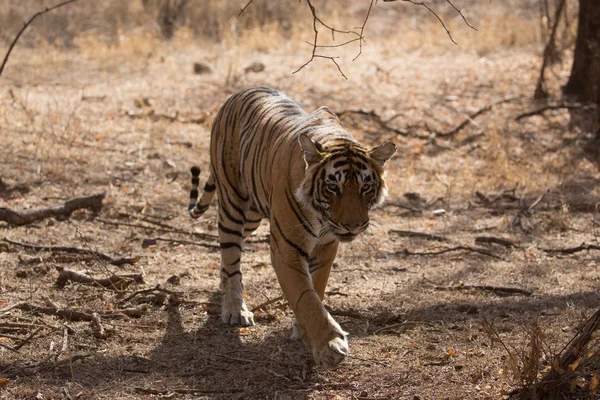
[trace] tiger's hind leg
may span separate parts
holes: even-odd
[[[223,323],[233,325],[249,326],[254,325],[253,314],[247,307],[243,295],[242,273],[240,267],[242,248],[244,236],[245,219],[244,210],[234,206],[228,207],[226,201],[219,201],[219,208],[218,224],[221,255],[221,287],[223,294],[221,310],[221,318]]]

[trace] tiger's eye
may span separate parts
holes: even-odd
[[[334,193],[337,193],[338,189],[338,185],[333,183],[328,183],[326,186],[326,188],[330,191]]]
[[[371,185],[367,183],[368,184],[363,184],[362,187],[362,191],[365,192],[369,191],[371,189]]]

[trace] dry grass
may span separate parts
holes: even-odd
[[[53,204],[75,196],[105,191],[108,195],[99,216],[82,211],[65,220],[49,220],[19,228],[0,225],[1,236],[23,241],[94,248],[111,254],[142,256],[137,265],[118,268],[84,255],[66,259],[49,253],[35,254],[0,241],[0,308],[22,301],[43,304],[46,297],[62,306],[103,311],[113,309],[120,298],[110,291],[82,285],[55,288],[56,266],[92,271],[96,278],[145,270],[148,289],[158,284],[181,293],[178,304],[154,304],[141,319],[106,322],[108,338],[96,338],[91,326],[15,310],[0,314],[0,323],[50,324],[15,353],[0,347],[0,398],[17,399],[67,397],[97,399],[146,399],[152,396],[134,388],[210,390],[206,398],[332,399],[336,398],[447,399],[496,399],[536,379],[577,330],[581,321],[599,306],[598,251],[551,255],[542,250],[598,242],[598,213],[576,211],[567,205],[577,196],[594,199],[600,196],[598,167],[581,150],[588,133],[571,124],[568,111],[556,110],[514,122],[515,115],[530,108],[540,62],[540,26],[535,2],[462,3],[467,17],[481,31],[473,33],[441,2],[434,2],[460,46],[453,45],[437,22],[424,11],[407,5],[379,3],[374,10],[362,56],[352,63],[356,48],[338,49],[347,81],[328,62],[314,62],[295,75],[290,74],[309,57],[310,17],[303,2],[277,6],[264,24],[231,25],[237,2],[197,2],[197,10],[168,43],[160,39],[151,26],[152,11],[143,11],[139,2],[114,2],[72,9],[65,25],[51,25],[65,16],[45,16],[18,45],[3,76],[0,91],[0,178],[9,188],[23,183],[29,190],[2,191],[0,205],[20,209]],[[216,233],[215,208],[202,221],[190,221],[185,212],[189,188],[188,167],[195,163],[207,171],[210,117],[230,94],[255,84],[279,88],[311,110],[325,104],[335,110],[374,110],[390,126],[410,132],[399,136],[362,115],[346,115],[341,122],[367,145],[395,139],[400,149],[388,168],[389,200],[372,215],[377,224],[365,236],[341,249],[329,286],[328,304],[350,336],[352,356],[333,372],[315,369],[306,346],[287,340],[291,311],[279,301],[256,313],[257,325],[246,331],[222,326],[217,319],[219,253],[201,246],[161,241],[147,249],[140,245],[145,238],[202,241],[194,233]],[[244,256],[246,290],[251,308],[281,294],[263,240],[269,229],[264,225]],[[431,256],[405,255],[459,245],[475,246],[476,236],[511,237],[521,248],[484,247],[502,259],[462,250]],[[481,203],[476,190],[490,198],[516,186],[514,193],[526,207],[547,188],[550,192],[531,214],[521,213],[522,224],[512,223],[519,212],[516,200],[503,209]],[[596,357],[578,369],[581,386],[563,387],[565,398],[590,399]],[[503,297],[487,291],[438,289],[462,284],[522,287],[534,291],[531,297]],[[516,99],[496,106],[449,139],[431,135],[451,128],[471,113],[509,95]],[[339,27],[360,23],[366,5],[338,12],[333,1],[323,14]],[[487,336],[482,323],[488,320],[503,343],[525,361],[538,357],[526,371],[530,380],[521,380],[525,364],[519,360],[511,376],[510,353]],[[0,344],[15,346],[35,329],[10,329],[0,324]],[[568,75],[569,57],[551,69],[549,86],[555,96]],[[389,229],[415,230],[447,236],[449,244],[398,236]],[[0,8],[1,22],[28,15],[33,1]],[[86,353],[88,358],[57,367],[48,362],[32,374],[31,366],[50,357],[59,361]],[[420,211],[410,213],[407,193],[416,193],[430,205],[410,203]],[[212,74],[193,75],[193,62],[211,65]],[[256,2],[252,19],[266,15],[266,2]],[[254,61],[265,63],[265,72],[243,72]],[[188,231],[188,235],[160,229],[157,222]],[[10,36],[18,25],[1,24],[3,37]],[[209,18],[199,23],[203,7],[215,7]],[[531,341],[535,331],[534,321],[544,334],[542,341]],[[86,14],[102,16],[79,24]],[[63,324],[71,328],[65,345]],[[447,213],[436,217],[432,210],[444,208]],[[109,10],[122,12],[120,21]]]

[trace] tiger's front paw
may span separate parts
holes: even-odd
[[[224,324],[233,325],[237,325],[245,327],[254,325],[253,313],[249,311],[244,301],[240,301],[234,298],[226,298],[229,296],[224,296],[222,306],[221,319]]]
[[[321,368],[328,369],[334,367],[342,361],[346,356],[349,350],[349,346],[346,337],[335,337],[327,342],[325,346],[321,349],[314,349],[313,354],[316,362]]]
[[[329,328],[328,337],[328,341],[323,344],[319,347],[313,348],[313,353],[316,363],[325,369],[334,367],[342,361],[346,356],[349,350],[349,345],[347,339],[348,335],[332,317],[330,314],[327,315]]]

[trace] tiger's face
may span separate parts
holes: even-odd
[[[323,221],[324,233],[330,233],[334,235],[341,241],[351,241],[368,228],[369,224],[369,210],[383,199],[386,189],[385,182],[383,178],[383,167],[385,163],[395,152],[396,148],[393,143],[385,143],[372,149],[366,149],[357,143],[346,141],[324,148],[303,134],[299,139],[306,163],[306,172],[304,181],[297,193],[299,200],[313,209],[319,214]]]

